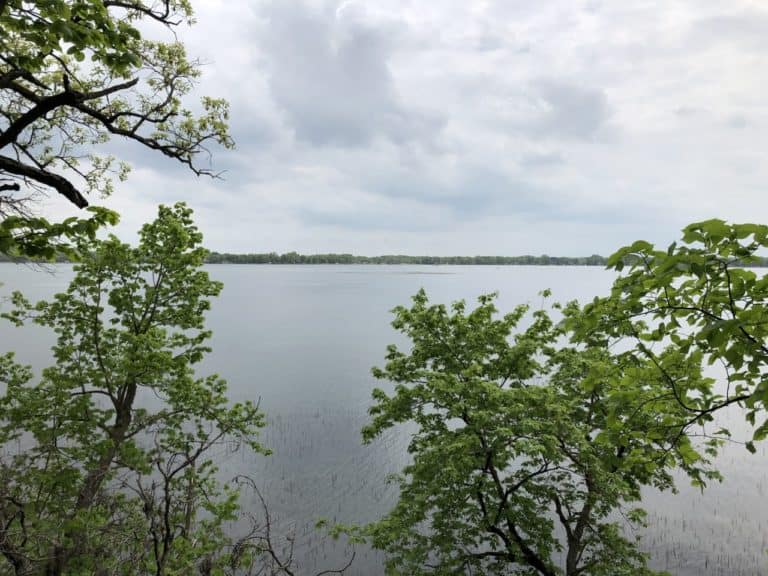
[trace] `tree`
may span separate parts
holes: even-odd
[[[78,257],[76,246],[80,238],[94,239],[98,229],[106,225],[115,225],[118,221],[118,215],[113,211],[99,207],[90,207],[86,209],[93,214],[88,218],[70,217],[58,223],[53,223],[44,218],[18,215],[9,216],[0,222],[0,254],[14,258],[30,258],[36,260],[54,260],[58,255],[74,260]]]
[[[616,515],[641,499],[640,487],[674,488],[670,470],[679,465],[700,483],[717,475],[707,461],[719,442],[695,447],[686,433],[684,409],[667,395],[666,384],[650,361],[611,354],[607,348],[582,340],[567,345],[568,334],[542,310],[534,312],[527,329],[517,330],[528,310],[525,305],[498,319],[492,296],[481,296],[477,308],[468,312],[463,301],[451,306],[430,305],[423,289],[413,298],[412,308],[396,307],[393,326],[410,339],[409,353],[390,345],[385,368],[374,368],[375,377],[396,383],[392,395],[376,388],[371,422],[363,429],[364,438],[369,442],[397,423],[409,423],[412,434],[409,449],[412,460],[399,477],[400,497],[392,512],[369,528],[373,545],[387,553],[388,574],[411,574],[628,575],[652,574],[636,542],[626,537]],[[673,348],[664,353],[678,376],[702,383],[700,367]],[[574,302],[561,309],[566,318],[578,318],[583,311]],[[643,511],[631,508],[623,517],[631,524],[642,523]]]
[[[758,274],[747,266],[762,263],[759,252],[768,247],[768,226],[752,224],[728,224],[719,219],[690,224],[683,231],[682,244],[673,243],[665,250],[658,250],[648,242],[640,241],[620,249],[608,259],[608,267],[624,273],[615,282],[609,297],[595,299],[579,326],[573,327],[583,335],[593,331],[608,335],[612,341],[631,339],[634,345],[628,353],[652,361],[666,382],[668,389],[694,422],[704,421],[723,408],[734,404],[746,406],[746,419],[754,425],[759,414],[768,408],[768,303],[768,276]],[[722,367],[724,386],[716,385],[715,380],[695,383],[676,377],[672,372],[669,360],[658,356],[658,346],[672,342],[685,358]],[[756,427],[753,440],[760,440],[768,436],[768,419]],[[746,447],[754,451],[751,441]]]
[[[31,304],[15,293],[15,308],[5,316],[19,324],[29,321],[56,331],[55,364],[44,370],[36,384],[29,369],[18,366],[8,354],[0,359],[0,381],[6,391],[0,400],[0,550],[0,574],[158,574],[219,573],[234,562],[247,559],[242,545],[236,557],[232,542],[222,527],[237,511],[237,490],[222,487],[216,479],[212,448],[229,441],[263,451],[255,436],[265,420],[252,402],[230,404],[226,396],[226,384],[219,376],[197,377],[192,367],[208,352],[204,315],[222,286],[201,269],[206,254],[188,208],[180,205],[159,208],[157,220],[141,228],[139,247],[133,248],[112,237],[104,241],[80,239],[81,260],[69,289],[47,302]]]
[[[0,218],[29,217],[36,197],[53,190],[80,208],[88,206],[88,193],[110,194],[113,176],[124,180],[129,166],[96,151],[112,137],[122,138],[181,162],[197,174],[215,175],[211,168],[199,165],[198,156],[208,153],[208,145],[233,146],[227,130],[228,106],[224,100],[204,97],[194,113],[181,103],[199,75],[199,63],[189,59],[182,44],[176,40],[175,28],[184,23],[192,23],[193,15],[189,0],[18,0],[0,0]],[[21,224],[7,225],[4,221],[0,227],[0,250],[23,253],[26,245],[13,245]],[[152,27],[168,30],[171,40],[167,42],[143,37],[142,31],[149,31]]]

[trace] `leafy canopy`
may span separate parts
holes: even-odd
[[[69,288],[52,300],[31,304],[16,292],[13,310],[4,315],[18,324],[30,322],[55,330],[54,363],[35,381],[29,369],[17,365],[10,354],[0,359],[0,382],[4,390],[0,406],[0,573],[39,573],[54,574],[217,573],[249,560],[242,545],[234,558],[231,539],[224,533],[223,523],[236,517],[237,492],[221,487],[215,478],[215,447],[232,441],[262,451],[255,437],[265,420],[252,402],[230,404],[226,396],[226,383],[218,376],[196,377],[193,366],[209,351],[203,317],[222,288],[202,268],[206,252],[200,245],[202,236],[191,220],[191,211],[182,204],[159,208],[157,220],[142,227],[139,245],[133,248],[112,237],[106,240],[80,239],[82,257]]]
[[[29,218],[36,199],[50,191],[61,194],[78,207],[88,206],[88,193],[110,194],[114,177],[124,180],[130,166],[99,150],[114,136],[179,161],[198,174],[216,175],[210,167],[199,163],[199,156],[208,154],[210,145],[233,146],[228,130],[228,104],[222,99],[203,97],[193,110],[183,104],[200,73],[199,63],[188,58],[183,45],[176,39],[176,27],[194,20],[188,0],[0,0],[0,219],[12,216]],[[25,226],[16,221],[0,227],[0,251],[11,254],[29,249],[35,257],[42,251],[38,245],[15,240],[30,228],[38,230],[37,243],[43,238],[53,239],[55,230],[37,219]],[[101,223],[96,217],[90,224]]]
[[[13,258],[53,261],[58,256],[65,256],[72,260],[77,260],[79,256],[76,246],[82,238],[93,240],[98,229],[104,226],[117,224],[119,216],[115,212],[99,207],[90,207],[86,209],[93,214],[88,218],[71,217],[57,223],[53,223],[42,217],[30,217],[18,215],[9,216],[0,222],[0,253]]]
[[[640,241],[622,248],[610,257],[608,267],[624,273],[615,281],[610,297],[595,299],[581,325],[575,328],[583,335],[593,332],[606,334],[606,342],[629,339],[635,344],[629,353],[651,360],[666,380],[669,390],[693,420],[704,421],[717,411],[732,404],[745,405],[747,421],[757,425],[753,440],[761,440],[768,436],[768,421],[758,422],[758,417],[768,406],[768,278],[749,268],[768,247],[768,226],[753,224],[728,224],[718,219],[690,224],[684,230],[681,244],[674,243],[665,250],[658,250],[651,243]],[[673,343],[685,358],[723,367],[723,383],[717,386],[713,380],[706,381],[704,386],[679,378],[672,372],[670,362],[660,357],[656,350],[665,343]],[[746,446],[754,452],[753,443]]]
[[[718,475],[709,467],[708,454],[692,444],[686,433],[686,412],[668,395],[665,382],[650,361],[613,354],[605,347],[578,340],[541,309],[528,320],[526,305],[498,318],[492,295],[480,297],[476,308],[468,311],[463,301],[448,307],[430,304],[424,291],[418,292],[410,308],[396,307],[393,326],[411,340],[408,352],[389,346],[384,368],[374,368],[374,376],[396,384],[391,394],[375,389],[371,423],[363,429],[368,442],[398,423],[409,423],[412,434],[409,450],[412,460],[399,478],[400,498],[392,512],[369,528],[374,546],[387,552],[389,574],[639,575],[651,573],[636,542],[626,537],[616,513],[626,509],[629,523],[642,523],[643,512],[630,506],[640,500],[641,487],[673,488],[671,469],[681,465],[697,483]],[[704,385],[699,365],[670,348],[664,355],[677,367],[674,374]],[[577,320],[583,313],[575,303],[561,309],[566,318]],[[713,440],[707,449],[710,454],[718,445]]]

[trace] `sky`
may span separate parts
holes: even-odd
[[[229,99],[236,151],[214,150],[213,167],[226,172],[222,180],[200,179],[169,160],[134,146],[121,147],[134,172],[104,204],[123,214],[119,234],[131,240],[141,223],[153,218],[157,204],[185,200],[193,207],[209,248],[217,251],[440,255],[607,254],[639,237],[667,246],[689,222],[716,217],[731,221],[768,222],[765,188],[768,176],[768,2],[743,0],[587,1],[571,0],[193,0],[198,24],[178,32],[192,56],[204,62],[202,78],[193,96],[210,95]]]

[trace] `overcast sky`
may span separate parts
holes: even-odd
[[[432,254],[605,254],[640,237],[667,245],[687,222],[708,218],[768,222],[768,161],[768,2],[731,0],[640,1],[394,0],[301,1],[195,0],[198,24],[180,33],[191,54],[207,62],[198,93],[229,98],[237,151],[217,151],[213,166],[227,171],[223,182],[198,179],[170,161],[130,147],[125,152],[135,171],[106,203],[123,214],[122,234],[129,238],[140,223],[152,217],[158,203],[183,199],[193,206],[211,250],[245,252],[273,251]]]

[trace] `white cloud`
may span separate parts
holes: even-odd
[[[198,4],[198,25],[182,35],[192,53],[207,62],[199,92],[230,98],[238,151],[217,153],[216,166],[228,170],[225,182],[208,182],[163,165],[164,160],[130,152],[137,171],[108,203],[124,213],[125,229],[152,215],[156,201],[190,200],[212,249],[233,251],[272,250],[488,254],[578,254],[605,253],[638,237],[669,243],[689,220],[710,217],[768,222],[768,204],[762,200],[768,167],[761,157],[768,137],[768,78],[763,73],[768,63],[763,23],[768,22],[768,10],[759,3],[674,0],[660,4],[642,2],[483,0],[424,2],[413,0],[265,0],[258,2],[210,0]]]

